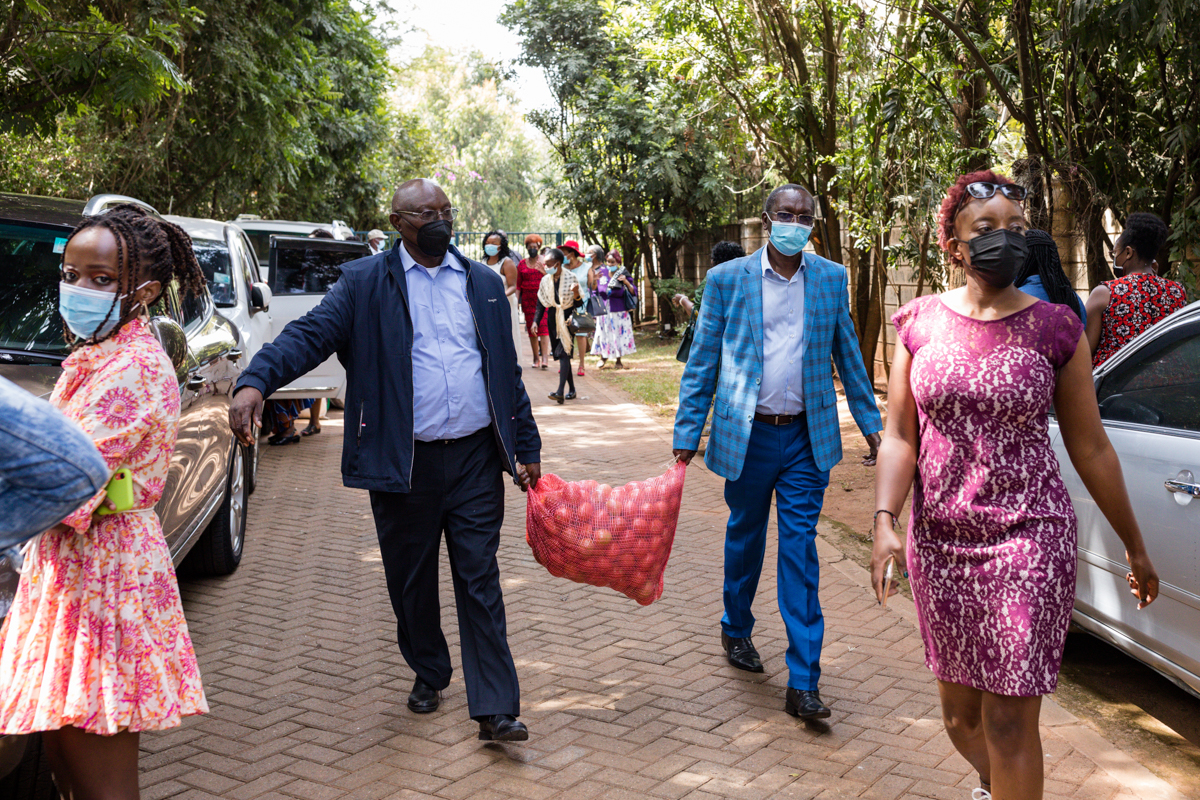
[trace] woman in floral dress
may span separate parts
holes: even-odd
[[[1130,566],[1129,583],[1142,608],[1156,598],[1159,583],[1132,512],[1118,460],[1101,423],[1091,377],[1090,354],[1079,317],[1067,307],[1038,300],[1013,286],[1027,253],[1022,188],[988,170],[960,177],[942,205],[940,242],[954,266],[965,270],[966,286],[935,296],[918,297],[894,316],[899,342],[891,369],[887,426],[878,459],[872,578],[878,600],[883,600],[884,563],[893,557],[908,568],[928,665],[937,679],[946,729],[955,747],[979,773],[982,785],[972,797],[1002,800],[1037,800],[1043,793],[1043,760],[1038,723],[1041,696],[1055,690],[1074,599],[1076,560],[1076,519],[1048,436],[1048,413],[1053,403],[1065,447],[1085,486],[1125,545]],[[907,553],[893,527],[910,488],[913,494]]]
[[[605,369],[609,358],[615,359],[615,369],[628,368],[621,362],[622,356],[637,352],[630,312],[636,306],[637,290],[628,271],[623,268],[620,251],[612,250],[606,256],[606,277],[603,290],[598,292],[608,305],[608,313],[599,317],[593,351],[601,360],[600,369]]]
[[[50,401],[90,436],[112,472],[127,467],[133,475],[134,509],[100,516],[104,491],[29,545],[15,601],[0,633],[0,734],[43,732],[47,756],[60,794],[74,798],[138,798],[138,733],[178,726],[182,717],[208,711],[170,556],[154,506],[162,494],[178,428],[180,404],[175,370],[146,322],[147,310],[173,278],[186,293],[203,292],[204,280],[185,232],[132,206],[121,206],[83,223],[68,240],[63,257],[60,309],[72,349]]]

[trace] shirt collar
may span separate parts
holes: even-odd
[[[761,271],[764,278],[769,272],[777,277],[782,278],[772,267],[769,260],[768,251],[768,246],[764,245],[761,251]],[[802,252],[801,262],[797,274],[803,274],[805,270],[806,260]]]
[[[401,239],[397,245],[403,268],[406,273],[410,271],[415,267],[419,266],[408,251],[405,243]],[[463,271],[462,265],[455,260],[448,249],[443,259],[436,269],[448,266],[459,271]]]

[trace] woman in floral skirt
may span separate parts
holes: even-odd
[[[600,369],[606,369],[608,359],[615,358],[615,369],[629,368],[620,361],[624,355],[636,352],[630,310],[635,307],[637,300],[637,290],[628,271],[624,269],[620,252],[614,249],[606,256],[606,267],[609,274],[604,288],[598,289],[598,293],[608,304],[610,312],[597,318],[597,330],[592,350],[601,360]]]
[[[61,795],[76,800],[138,798],[138,732],[176,727],[183,716],[208,712],[169,550],[153,507],[162,495],[177,434],[180,405],[175,369],[147,324],[147,310],[173,278],[186,293],[204,292],[204,278],[185,232],[132,206],[121,206],[82,223],[70,237],[64,251],[59,301],[67,338],[73,345],[50,401],[90,436],[112,472],[127,467],[133,475],[134,509],[100,516],[104,491],[29,544],[15,601],[0,633],[0,734],[43,733],[47,757]]]

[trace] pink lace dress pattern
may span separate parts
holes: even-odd
[[[1055,691],[1075,593],[1077,522],[1048,435],[1048,422],[1058,371],[1073,355],[1084,326],[1067,307],[1041,302],[999,320],[978,321],[952,311],[936,296],[924,296],[904,305],[893,318],[900,340],[913,356],[909,380],[918,409],[920,440],[907,550],[908,567],[929,669],[941,680],[1007,696],[1037,696]]]

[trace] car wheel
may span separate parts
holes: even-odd
[[[34,734],[26,736],[3,736],[6,750],[20,749],[24,752],[19,762],[6,774],[0,777],[0,797],[27,800],[57,800],[59,795],[54,785],[40,734]]]
[[[236,445],[235,457],[231,458],[226,495],[216,515],[186,559],[189,569],[203,575],[228,575],[236,570],[241,560],[245,536],[247,503],[249,491],[246,476],[247,459],[242,445]]]
[[[252,423],[251,432],[252,446],[245,449],[247,494],[253,494],[257,487],[257,475],[261,453],[261,445],[260,440],[261,430]]]

